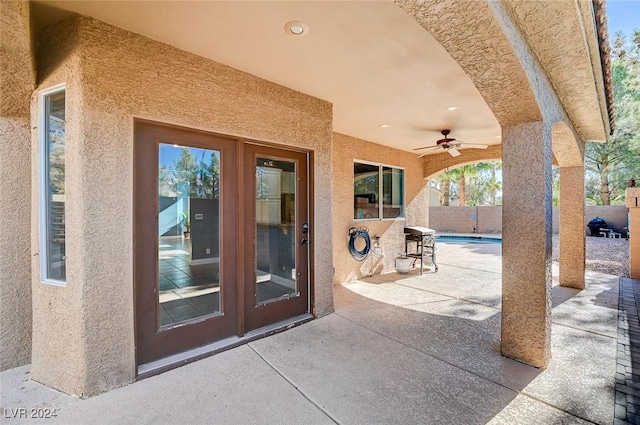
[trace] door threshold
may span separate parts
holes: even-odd
[[[313,319],[313,315],[307,313],[297,316],[248,332],[243,337],[233,336],[202,346],[198,347],[138,366],[136,379],[143,379],[184,365],[239,346],[267,336],[282,332],[305,323]]]

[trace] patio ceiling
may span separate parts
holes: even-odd
[[[244,71],[332,103],[334,107],[334,131],[404,150],[436,144],[441,129],[451,129],[453,137],[471,143],[499,144],[500,125],[472,82],[445,50],[412,18],[390,1],[301,2],[211,2],[131,1],[124,2],[68,1],[35,2],[34,15],[37,25],[43,26],[64,18],[73,12],[83,14]],[[288,34],[284,26],[291,21],[301,21],[309,27],[308,33],[301,37]]]

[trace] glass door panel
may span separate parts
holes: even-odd
[[[220,152],[216,150],[159,143],[158,180],[158,293],[160,326],[171,326],[177,323],[221,312],[220,259]]]
[[[244,280],[245,286],[244,332],[275,323],[309,311],[309,253],[312,234],[309,223],[308,170],[309,154],[247,143],[244,148],[245,165],[242,173],[246,190],[243,195],[244,215]]]
[[[294,161],[279,160],[257,157],[255,170],[256,182],[256,272],[255,292],[256,305],[264,304],[293,296],[298,295],[296,276],[296,165]]]
[[[134,272],[136,315],[136,362],[140,365],[235,335],[238,331],[237,301],[238,271],[238,143],[237,139],[145,120],[134,120]]]

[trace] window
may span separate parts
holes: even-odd
[[[63,285],[66,280],[65,210],[65,97],[64,84],[45,91],[40,94],[40,233],[41,257],[41,277],[44,282]]]
[[[404,170],[384,165],[359,162],[354,162],[354,219],[391,219],[404,217]]]

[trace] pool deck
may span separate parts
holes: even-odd
[[[1,408],[48,408],[56,410],[57,417],[48,420],[5,418],[2,423],[83,424],[300,424],[405,424],[614,424],[614,411],[622,415],[622,408],[633,410],[633,366],[633,341],[622,347],[622,354],[629,353],[627,369],[616,371],[619,348],[619,322],[635,334],[638,328],[630,315],[618,320],[619,277],[592,272],[586,274],[588,288],[582,291],[560,287],[554,276],[552,322],[552,360],[545,371],[500,356],[501,286],[501,244],[439,244],[440,272],[418,275],[415,269],[407,275],[389,274],[379,275],[335,287],[335,313],[289,330],[85,400],[74,398],[30,381],[28,366],[0,373]],[[626,395],[616,395],[616,379],[630,379],[617,389]],[[626,289],[625,296],[635,291]]]
[[[483,238],[498,239],[502,239],[502,233],[456,233],[440,232],[436,232],[436,236],[462,237],[475,238]]]

